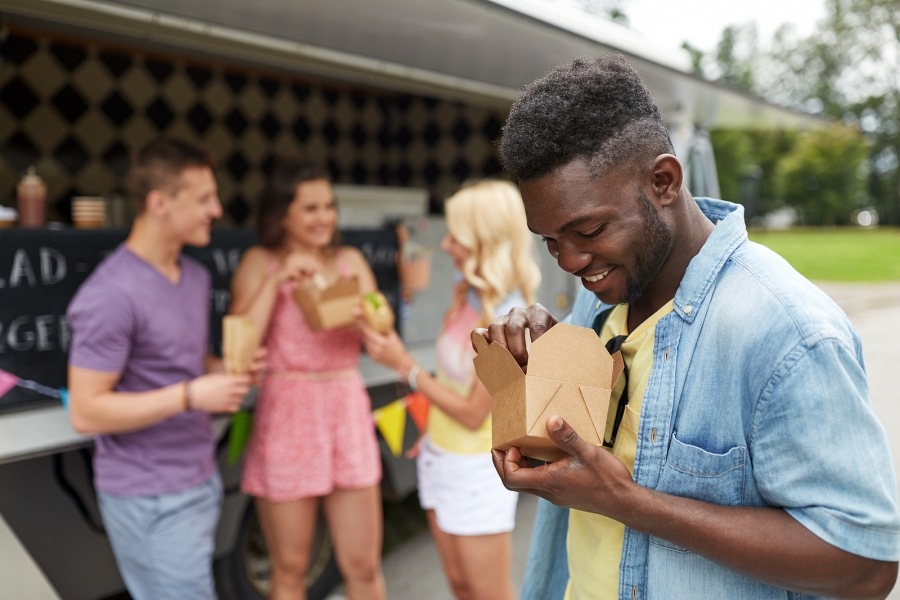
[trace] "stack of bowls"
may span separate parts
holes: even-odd
[[[106,219],[106,203],[104,197],[88,197],[82,196],[73,198],[72,203],[72,216],[75,227],[79,229],[92,229],[104,227]]]

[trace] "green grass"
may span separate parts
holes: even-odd
[[[843,282],[877,282],[900,281],[900,229],[884,227],[873,229],[847,228],[813,228],[776,231],[750,230],[750,239],[765,245],[781,255],[801,273],[811,280]]]

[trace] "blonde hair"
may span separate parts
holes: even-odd
[[[496,308],[509,294],[517,290],[521,292],[527,305],[533,303],[535,292],[542,278],[535,259],[536,249],[534,236],[528,230],[522,198],[516,186],[510,182],[498,180],[483,180],[465,186],[447,200],[444,207],[449,234],[472,253],[462,264],[463,285],[458,291],[458,302],[463,297],[467,287],[474,288],[482,300],[482,327],[494,321]]]

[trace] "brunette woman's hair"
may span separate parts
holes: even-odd
[[[317,180],[330,180],[328,171],[320,165],[301,157],[290,157],[282,160],[273,168],[259,202],[259,209],[257,223],[257,232],[261,246],[271,249],[277,248],[282,244],[285,234],[282,223],[290,205],[296,197],[297,188],[301,183]]]

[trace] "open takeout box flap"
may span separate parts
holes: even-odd
[[[295,300],[305,315],[308,322],[313,329],[324,329],[344,326],[351,324],[354,320],[353,311],[359,302],[359,281],[356,275],[349,278],[342,278],[326,286],[322,287],[309,283],[297,286],[294,295]]]
[[[354,275],[348,278],[341,278],[324,286],[317,285],[312,281],[305,282],[297,286],[295,293],[298,303],[301,298],[316,303],[328,301],[343,297],[359,295],[359,281],[357,276]]]
[[[357,275],[347,278],[340,278],[335,282],[321,290],[318,298],[322,301],[327,301],[349,296],[355,296],[359,295],[359,283]]]
[[[596,334],[592,329],[560,323],[554,326],[532,343],[529,355],[527,370],[529,375],[550,379],[557,379],[590,386],[601,387],[609,387],[613,371],[613,361]]]
[[[487,343],[485,339],[480,334],[473,332],[471,337],[477,354],[474,359],[474,363],[477,375],[492,396],[498,395],[502,390],[514,382],[524,377],[524,372],[508,350],[496,342]]]

